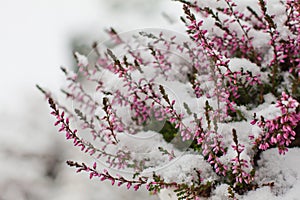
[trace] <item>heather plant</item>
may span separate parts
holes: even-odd
[[[222,184],[228,185],[228,198],[236,199],[251,190],[263,187],[270,187],[279,183],[273,182],[262,182],[258,180],[256,172],[259,167],[260,154],[271,148],[277,148],[279,154],[285,154],[291,146],[296,146],[299,140],[300,102],[300,19],[300,3],[295,1],[276,2],[281,10],[274,13],[270,12],[266,1],[260,0],[254,6],[240,5],[231,0],[209,1],[190,1],[180,0],[183,6],[183,15],[181,19],[185,27],[185,33],[181,34],[173,31],[152,29],[135,31],[120,34],[113,28],[106,30],[111,39],[102,43],[94,43],[92,52],[87,56],[74,52],[78,65],[78,73],[62,68],[69,86],[61,90],[71,102],[71,106],[63,105],[53,98],[49,92],[38,86],[48,100],[52,114],[56,119],[55,126],[74,144],[94,160],[91,165],[73,161],[67,161],[68,165],[76,168],[78,172],[86,172],[92,178],[137,190],[143,186],[153,194],[159,193],[163,189],[172,189],[176,194],[178,199],[198,199],[211,196],[215,188]]]

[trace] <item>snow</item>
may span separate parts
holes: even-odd
[[[146,28],[153,29],[169,27],[179,35],[183,32],[182,25],[175,23],[171,25],[166,19],[166,15],[173,19],[178,20],[178,14],[182,13],[180,4],[176,2],[153,0],[129,0],[121,4],[119,0],[113,0],[109,2],[102,0],[92,0],[87,3],[77,0],[45,1],[30,0],[25,2],[18,0],[4,2],[0,9],[0,21],[3,26],[0,37],[1,75],[0,89],[2,93],[1,97],[0,122],[1,129],[0,138],[0,199],[51,199],[55,200],[106,199],[157,199],[157,196],[150,196],[147,191],[143,190],[137,192],[129,191],[124,188],[111,187],[109,182],[100,183],[97,179],[90,181],[85,174],[77,174],[64,164],[66,160],[86,160],[85,156],[63,140],[64,136],[57,134],[46,103],[34,86],[36,82],[56,92],[63,84],[63,77],[59,70],[59,65],[70,66],[72,53],[67,44],[68,39],[77,35],[85,35],[91,44],[94,40],[104,41],[105,37],[101,31],[111,26],[115,27],[123,33]],[[272,149],[262,153],[256,178],[259,184],[274,182],[273,188],[265,186],[238,198],[243,200],[258,199],[273,199],[277,200],[296,199],[300,196],[299,148],[293,148],[283,156],[278,154],[278,149]],[[183,153],[175,150],[175,154],[178,158],[170,162],[157,151],[151,151],[161,146],[169,150],[174,148],[172,144],[168,144],[163,141],[161,135],[151,136],[151,142],[144,136],[155,135],[150,131],[140,133],[134,137],[123,136],[124,144],[120,144],[120,148],[129,147],[142,157],[146,154],[152,159],[150,170],[154,170],[169,181],[189,182],[194,174],[189,173],[195,168],[200,168],[205,182],[217,179],[210,166],[198,155],[193,152],[187,152]],[[248,136],[252,134],[257,135],[260,130],[252,128],[249,122],[255,112],[258,117],[262,115],[269,119],[276,117],[281,111],[275,106],[276,99],[272,94],[264,95],[265,103],[250,111],[244,107],[240,107],[241,111],[246,113],[247,122],[239,122],[228,124],[219,124],[220,129],[225,136],[223,141],[229,145],[232,141],[230,133],[233,127],[237,130],[239,141],[246,145],[246,150],[250,152]],[[205,102],[203,97],[196,101],[189,97],[193,94],[187,84],[171,81],[160,82],[164,86],[170,98],[176,100],[175,107],[182,112],[186,114],[182,105],[184,101],[190,105],[191,110],[201,110]],[[244,67],[255,75],[259,73],[256,65],[244,59],[235,58],[230,60],[229,66],[234,72]],[[227,198],[228,185],[222,183],[214,190],[211,199],[216,200],[222,200]],[[176,199],[173,190],[162,190],[158,197],[165,200]],[[268,4],[270,11],[276,13],[282,13],[282,7],[278,0],[274,5]],[[88,65],[87,57],[78,52],[74,53],[79,61],[84,67]],[[227,156],[220,157],[222,161],[229,163],[235,152],[229,148]],[[117,87],[114,76],[105,76],[108,86]],[[265,36],[253,41],[263,48],[267,40]],[[242,2],[239,9],[245,9],[245,5],[254,1],[248,0]],[[241,157],[249,161],[249,157],[244,153]],[[253,31],[249,35],[258,35],[262,33]],[[262,80],[267,80],[267,75],[262,73]],[[213,7],[219,5],[211,2],[207,2]],[[279,20],[283,22],[284,16],[280,16]],[[204,26],[211,27],[211,21]],[[160,14],[165,11],[165,17]],[[280,30],[287,34],[286,30]]]
[[[74,56],[75,54],[76,58],[78,63],[78,66],[82,66],[87,67],[89,63],[87,57],[77,52],[75,52]]]
[[[161,200],[177,200],[177,197],[175,192],[171,189],[162,189],[158,195],[159,196]]]
[[[293,149],[289,149],[289,152],[283,156],[279,155],[277,149],[272,149],[267,151],[263,153],[260,161],[259,162],[258,179],[263,183],[268,183],[273,182],[276,184],[272,187],[266,186],[259,188],[254,191],[249,191],[246,195],[242,196],[237,195],[238,199],[245,200],[251,200],[255,199],[260,200],[272,199],[277,200],[285,200],[289,199],[294,200],[298,199],[300,193],[299,189],[300,183],[299,179],[300,175],[299,167],[300,163],[300,159],[297,159],[300,151],[297,147]],[[216,187],[212,195],[211,200],[221,200],[228,199],[228,184],[221,184]],[[164,200],[170,200],[177,199],[172,189],[164,189],[159,196]]]
[[[259,68],[256,64],[250,62],[249,60],[241,58],[231,58],[229,64],[229,68],[234,72],[241,71],[243,68],[244,72],[249,71],[255,76],[261,76],[258,78],[262,81],[268,81],[268,77],[266,72],[261,72]]]
[[[187,183],[187,184],[191,183],[191,182],[194,176],[195,178],[197,173],[193,172],[196,167],[198,170],[200,165],[201,174],[201,178],[204,178],[203,182],[212,181],[216,179],[217,178],[215,174],[211,172],[211,166],[204,160],[202,156],[189,154],[187,151],[186,153],[173,162],[168,166],[164,168],[157,171],[158,174],[165,178],[166,182],[172,182],[176,181],[179,183]]]
[[[287,199],[298,199],[300,193],[299,189],[300,183],[299,179],[300,175],[299,168],[300,160],[298,159],[300,151],[299,148],[291,148],[286,155],[282,156],[278,155],[277,149],[272,149],[267,151],[263,153],[259,162],[259,168],[257,172],[258,178],[262,183],[267,183],[274,182],[275,185],[271,188],[267,186],[261,188],[254,191],[250,191],[245,197],[240,198],[244,200],[257,199],[261,200],[266,199],[286,200]]]
[[[220,186],[219,184],[213,192],[212,200],[220,200],[227,199],[228,197],[228,185],[226,184],[221,184]]]

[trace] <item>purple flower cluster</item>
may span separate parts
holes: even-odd
[[[276,15],[270,14],[265,1],[259,0],[257,11],[248,6],[244,12],[239,11],[238,4],[231,0],[223,0],[220,6],[212,7],[200,5],[200,2],[191,2],[180,0],[183,4],[184,16],[181,20],[185,23],[187,35],[191,38],[183,42],[176,40],[176,36],[167,37],[163,32],[157,34],[140,32],[139,36],[146,40],[146,43],[139,43],[137,36],[133,37],[134,42],[128,42],[113,29],[107,31],[116,47],[122,47],[123,56],[119,57],[110,49],[101,49],[94,45],[93,50],[97,58],[93,62],[79,53],[74,54],[78,64],[79,73],[74,73],[62,68],[69,85],[62,91],[73,104],[74,112],[63,106],[42,88],[37,86],[45,94],[51,108],[51,113],[56,119],[55,126],[71,141],[84,152],[96,159],[104,159],[108,167],[126,170],[130,169],[135,173],[131,179],[118,175],[113,175],[108,169],[100,172],[95,162],[92,167],[68,160],[68,165],[77,168],[77,172],[83,171],[89,173],[90,178],[97,178],[102,181],[107,180],[114,184],[137,190],[143,185],[154,194],[165,188],[173,188],[179,199],[198,199],[210,196],[213,189],[220,184],[227,184],[230,198],[235,199],[234,193],[242,194],[268,184],[257,183],[253,161],[255,162],[255,153],[277,147],[280,154],[286,154],[289,146],[299,133],[294,130],[300,121],[299,103],[300,97],[300,35],[300,2],[287,0],[282,6],[285,10],[285,23],[277,22]],[[138,156],[138,152],[133,152],[132,146],[122,143],[126,135],[135,136],[150,130],[161,135],[165,143],[176,148],[170,149],[164,146],[158,147],[159,153],[162,157],[172,161],[178,156],[176,152],[187,150],[199,156],[216,176],[214,180],[206,180],[200,165],[187,175],[193,176],[192,181],[186,183],[181,180],[171,181],[155,172],[155,167],[163,160],[158,158],[152,163],[149,156]],[[256,117],[250,122],[246,112],[263,105],[268,94],[278,99],[276,105],[281,114],[269,120],[264,116]],[[232,129],[233,143],[228,140],[228,130],[223,131],[219,126],[231,124],[233,126],[240,123],[258,127],[261,131],[257,137],[249,136],[254,146],[246,146],[248,141],[239,138],[242,133],[237,133],[237,129]],[[184,89],[177,99],[168,90],[168,82]],[[79,118],[80,129],[73,129],[70,124]],[[185,60],[175,59],[171,51],[178,51]],[[234,67],[231,62],[233,58],[241,60],[239,67]],[[152,175],[141,175],[146,168],[154,169]],[[94,87],[91,95],[83,83],[88,83]],[[261,42],[259,36],[263,36],[269,40],[260,46],[256,43]],[[92,139],[79,135],[81,130],[89,133]],[[182,98],[185,111],[179,109]],[[190,102],[201,102],[198,108]],[[251,63],[255,70],[244,64]],[[110,83],[117,80],[118,87]],[[206,25],[213,20],[213,27]],[[189,144],[185,150],[181,145]],[[160,130],[154,129],[163,124]]]
[[[254,144],[258,146],[258,148],[262,150],[266,150],[273,146],[277,146],[280,154],[285,154],[286,151],[288,151],[288,147],[291,143],[295,139],[296,133],[293,129],[299,124],[300,120],[300,113],[295,111],[299,104],[297,101],[290,96],[283,92],[281,98],[277,102],[276,107],[280,108],[281,112],[281,115],[275,118],[270,120],[265,120],[262,116],[261,120],[255,119],[251,121],[251,125],[257,124],[263,131],[257,139],[256,139]]]

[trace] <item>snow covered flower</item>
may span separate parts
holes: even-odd
[[[216,1],[216,3],[178,0],[183,3],[184,16],[182,20],[185,24],[188,38],[180,39],[176,33],[140,31],[131,38],[125,38],[114,29],[107,31],[112,39],[111,50],[104,45],[100,48],[94,43],[93,52],[96,56],[90,63],[87,57],[76,52],[75,56],[79,70],[78,74],[62,68],[68,82],[68,88],[61,90],[72,103],[72,110],[66,105],[62,105],[43,89],[38,86],[47,98],[58,127],[58,132],[65,133],[66,138],[82,151],[103,163],[105,170],[99,170],[96,162],[91,166],[68,160],[68,165],[77,168],[77,172],[87,172],[91,178],[97,178],[103,181],[110,181],[112,185],[124,186],[128,189],[138,190],[143,186],[154,194],[163,189],[173,188],[179,199],[197,199],[211,196],[213,190],[221,184],[228,184],[228,197],[233,198],[235,193],[242,195],[251,190],[269,185],[256,180],[255,172],[260,153],[274,147],[278,148],[279,154],[284,154],[293,141],[297,140],[298,134],[295,129],[300,123],[299,102],[300,97],[299,66],[299,8],[299,3],[291,1],[277,5],[285,12],[285,22],[276,18],[276,14],[269,14],[267,3],[262,0],[253,8],[249,5],[239,6],[242,2],[230,0]],[[179,157],[186,154],[193,155],[200,163],[181,163]],[[175,169],[172,173],[163,171],[171,163]],[[73,129],[72,124],[77,120],[79,129]],[[250,127],[255,127],[256,132],[251,133]],[[119,170],[119,174],[114,174],[112,169]],[[250,116],[254,113],[254,118],[250,120]],[[178,159],[178,163],[171,162]],[[178,177],[178,170],[182,171]]]

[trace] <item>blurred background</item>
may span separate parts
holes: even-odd
[[[86,1],[78,0],[12,0],[8,1],[0,0],[0,89],[1,93],[0,102],[0,200],[32,200],[53,199],[57,200],[70,199],[74,200],[125,199],[158,199],[154,196],[150,197],[147,191],[142,190],[138,192],[128,191],[123,188],[112,187],[107,183],[103,183],[96,180],[90,181],[86,174],[77,174],[65,164],[65,160],[82,160],[83,155],[60,135],[53,126],[53,118],[49,114],[48,104],[40,93],[35,87],[35,83],[51,90],[54,94],[59,92],[60,87],[64,84],[64,77],[59,68],[63,66],[72,69],[74,65],[73,52],[77,51],[86,54],[90,51],[90,47],[94,41],[102,41],[108,38],[103,30],[113,27],[120,32],[144,28],[166,28],[179,19],[178,14],[181,10],[181,5],[170,0],[90,0]]]

